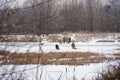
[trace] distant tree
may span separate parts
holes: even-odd
[[[120,0],[109,0],[110,5],[111,9],[112,21],[111,25],[114,31],[120,32],[120,27],[119,29],[120,23]]]
[[[87,25],[89,30],[92,32],[93,30],[93,23],[94,19],[93,21],[94,17],[94,9],[96,9],[92,6],[94,6],[93,2],[94,4],[94,0],[86,0],[87,12],[88,24],[89,25]]]
[[[71,3],[64,3],[64,5],[60,12],[61,18],[62,16],[62,22],[61,20],[63,27],[63,29],[61,30],[66,31],[64,30],[69,31],[74,31],[72,32],[79,31],[85,29],[84,22],[85,17],[84,12],[84,8],[82,3],[80,1],[79,4],[77,0],[72,0]]]

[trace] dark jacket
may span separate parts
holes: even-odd
[[[59,47],[56,43],[55,47],[58,51],[59,49]]]
[[[75,49],[75,46],[74,41],[71,45],[72,48]]]

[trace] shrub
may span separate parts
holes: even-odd
[[[116,67],[116,66],[113,66],[114,65],[110,66],[108,68],[110,68],[110,69],[108,69],[108,71],[107,72],[105,72],[104,71],[102,73],[100,73],[100,76],[97,77],[95,80],[120,80],[120,63],[119,63],[119,66]],[[110,67],[111,67],[111,68]]]

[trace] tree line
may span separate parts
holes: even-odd
[[[70,1],[64,0],[26,0],[22,6],[17,5],[17,4],[12,8],[8,5],[0,6],[0,34],[36,34],[40,35],[41,34],[45,34],[56,33],[65,31],[72,32],[88,31],[92,32],[96,31],[101,32],[120,32],[120,1],[118,0],[105,0],[107,3],[101,0],[68,0]]]

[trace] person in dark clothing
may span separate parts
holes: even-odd
[[[71,45],[72,49],[76,49],[74,42],[73,41]]]
[[[65,43],[66,42],[66,38],[64,36],[63,38],[63,43]]]
[[[55,47],[58,51],[60,49],[58,45],[56,43]]]
[[[68,43],[72,42],[71,41],[71,38],[69,36]]]

